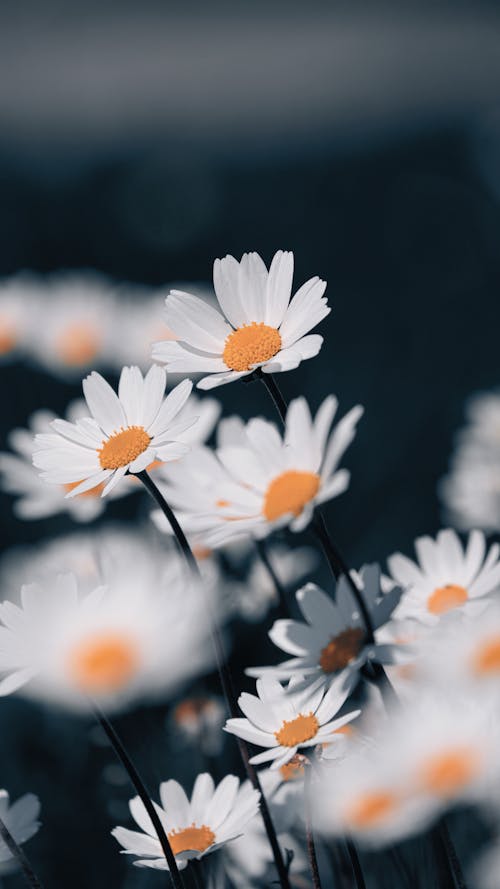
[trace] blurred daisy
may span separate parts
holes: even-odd
[[[89,710],[89,697],[99,701],[103,707],[117,709],[127,707],[133,702],[169,693],[181,683],[211,665],[213,656],[209,638],[199,619],[199,590],[186,581],[185,575],[174,584],[172,575],[166,576],[164,584],[155,586],[137,585],[133,576],[128,582],[122,573],[120,583],[111,588],[102,586],[84,594],[79,594],[75,577],[68,573],[42,583],[22,586],[20,605],[7,601],[0,606],[0,671],[3,675],[0,685],[0,695],[6,695],[22,689],[27,695],[77,710]]]
[[[357,609],[348,581],[342,576],[337,584],[335,601],[318,587],[310,582],[296,593],[296,600],[305,621],[282,619],[276,621],[268,634],[276,646],[294,657],[274,667],[251,668],[246,671],[248,675],[259,676],[269,672],[279,678],[289,677],[297,672],[306,676],[321,675],[331,680],[342,674],[349,688],[353,687],[360,669],[368,661],[374,660],[382,663],[393,662],[397,648],[389,644],[367,643],[363,618]],[[397,586],[385,594],[381,592],[379,566],[374,564],[361,568],[360,585],[375,630],[384,625],[389,619],[401,596],[401,591]]]
[[[40,288],[36,278],[26,274],[21,274],[0,283],[0,362],[11,360],[29,349],[32,343],[32,333],[38,330],[40,326],[37,322],[40,306]]]
[[[197,776],[190,800],[177,780],[170,780],[161,784],[159,789],[161,804],[157,809],[176,859],[179,869],[185,868],[190,859],[200,859],[241,835],[248,823],[259,810],[259,795],[246,780],[240,787],[240,780],[232,775],[225,776],[216,789],[211,775],[204,773]],[[136,796],[129,804],[132,816],[139,827],[141,832],[120,827],[115,828],[112,833],[127,854],[139,856],[134,865],[164,870],[169,870],[155,831],[141,800]]]
[[[84,492],[73,499],[67,499],[66,495],[76,486],[75,482],[56,486],[47,485],[40,476],[33,465],[33,454],[35,435],[51,433],[51,424],[57,416],[48,411],[37,411],[31,416],[28,429],[14,429],[9,433],[8,442],[14,453],[0,453],[0,481],[2,489],[8,493],[18,497],[13,507],[14,513],[21,519],[32,520],[66,512],[77,522],[90,522],[104,511],[105,503],[100,496],[105,485],[101,484]],[[75,423],[86,415],[85,401],[80,400],[71,403],[68,408],[66,418],[70,423]],[[122,484],[118,489],[111,492],[111,498],[121,497],[131,492],[132,488]]]
[[[278,605],[279,599],[275,585],[268,571],[260,558],[256,557],[252,560],[248,576],[243,584],[230,584],[228,591],[230,599],[229,605],[232,612],[239,617],[247,621],[256,622],[262,620],[270,609]],[[316,551],[308,547],[287,548],[279,545],[269,548],[268,557],[279,580],[285,588],[291,587],[301,580],[304,576],[309,575],[317,567],[318,559]]]
[[[166,364],[168,371],[190,374],[208,372],[198,383],[198,388],[207,389],[233,381],[249,374],[259,366],[265,373],[295,369],[303,360],[317,356],[323,341],[321,336],[308,333],[331,312],[324,294],[327,283],[316,277],[309,279],[297,292],[291,301],[293,270],[293,253],[278,251],[274,256],[269,272],[258,253],[244,254],[239,263],[230,255],[214,263],[214,288],[223,314],[193,295],[177,290],[172,290],[166,301],[166,322],[180,342],[160,342],[153,345],[153,358]]]
[[[0,792],[0,818],[15,842],[20,846],[36,834],[40,826],[39,818],[40,810],[40,803],[37,797],[31,793],[26,794],[11,805],[9,799],[9,793],[3,788]],[[17,866],[17,861],[0,837],[0,870],[4,872],[12,867]]]
[[[476,614],[485,607],[484,597],[496,592],[500,585],[500,545],[494,544],[487,553],[484,535],[479,531],[474,531],[470,534],[467,546],[463,547],[458,536],[452,529],[440,531],[435,540],[427,536],[418,538],[415,543],[418,562],[413,562],[401,553],[396,553],[388,559],[389,575],[405,590],[395,616],[399,619],[413,618],[428,624],[436,624],[443,615],[456,608],[468,615]]]
[[[138,367],[126,367],[121,371],[118,395],[100,375],[94,372],[83,381],[83,389],[88,408],[92,416],[72,423],[62,420],[52,421],[54,433],[36,435],[33,461],[36,467],[42,470],[41,477],[54,484],[74,484],[73,488],[66,496],[71,498],[103,484],[102,496],[107,495],[127,472],[136,473],[145,469],[156,460],[166,461],[178,459],[189,451],[189,446],[177,439],[193,422],[192,418],[179,420],[178,415],[188,399],[192,386],[186,379],[165,397],[166,373],[158,367],[152,366],[144,379]]]
[[[255,816],[245,828],[243,835],[224,847],[221,864],[221,870],[225,871],[232,885],[242,889],[259,889],[263,886],[272,886],[276,880],[276,873],[272,853],[261,817]],[[301,843],[288,831],[278,830],[278,840],[284,860],[287,861],[287,854],[291,853],[291,861],[289,871],[290,882],[292,887],[303,887],[307,884],[296,878],[307,873],[308,863]],[[216,886],[226,887],[227,883],[221,872],[221,880]]]
[[[225,730],[258,746],[267,748],[264,752],[256,755],[250,761],[256,765],[273,760],[272,769],[278,769],[293,758],[299,749],[316,746],[321,743],[337,729],[348,723],[359,715],[359,711],[354,711],[336,719],[334,717],[348,696],[348,691],[338,683],[332,683],[326,694],[323,677],[307,684],[303,676],[294,675],[286,688],[270,675],[257,680],[257,696],[246,693],[241,694],[238,703],[246,718],[231,718],[226,723]]]
[[[202,696],[185,698],[177,703],[168,719],[167,725],[170,733],[184,746],[188,744],[200,750],[203,755],[210,756],[217,756],[221,752],[223,744],[222,728],[226,717],[226,707],[222,699],[213,695]]]

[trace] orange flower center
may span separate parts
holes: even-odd
[[[306,758],[299,754],[296,754],[291,760],[280,767],[280,773],[283,781],[287,782],[300,779],[304,776],[305,770],[304,762]]]
[[[462,747],[439,753],[429,759],[421,771],[422,784],[427,791],[445,797],[453,796],[474,778],[479,768],[479,759],[477,752],[466,747]]]
[[[348,628],[335,637],[322,649],[319,660],[319,664],[323,671],[328,674],[344,668],[349,664],[351,660],[357,656],[363,644],[364,634],[360,628]]]
[[[4,320],[0,322],[0,355],[5,355],[12,351],[15,347],[17,342],[16,333],[13,326]]]
[[[349,824],[358,829],[369,828],[383,821],[386,816],[390,815],[394,809],[397,802],[395,795],[386,791],[374,791],[360,796],[350,807],[347,813],[347,820]]]
[[[318,720],[311,711],[308,715],[300,714],[294,719],[289,721],[284,721],[279,731],[275,732],[275,737],[279,744],[286,747],[293,747],[312,739],[317,734],[319,727]]]
[[[128,465],[147,449],[150,443],[151,439],[142,426],[131,426],[114,433],[107,441],[103,441],[102,446],[98,453],[101,467],[106,470],[116,469]]]
[[[500,636],[497,635],[487,640],[475,653],[472,664],[474,672],[479,675],[496,674],[500,672]]]
[[[280,351],[282,344],[281,337],[278,330],[263,323],[254,322],[242,326],[227,336],[222,357],[225,364],[233,371],[250,371],[254,365],[267,361]]]
[[[430,612],[435,615],[440,615],[461,606],[467,601],[468,597],[467,591],[464,587],[453,584],[449,584],[436,589],[429,597],[427,601],[427,607]]]
[[[315,497],[320,487],[320,479],[318,475],[311,472],[289,470],[274,478],[270,483],[265,494],[262,512],[268,521],[274,521],[282,516],[290,513],[295,516],[299,516],[305,505]]]
[[[74,366],[85,365],[91,362],[96,355],[100,344],[98,332],[94,326],[82,322],[78,322],[67,326],[60,335],[56,344],[56,350],[60,357],[67,365]]]
[[[85,498],[89,497],[92,498],[98,497],[101,495],[104,488],[104,483],[101,483],[96,486],[75,496]],[[68,483],[64,484],[63,487],[66,493],[69,493],[75,489],[82,481],[76,481],[78,482]]]
[[[204,825],[197,827],[194,823],[190,826],[179,830],[173,830],[168,833],[168,838],[174,855],[191,850],[195,850],[201,853],[214,843],[216,838],[215,834],[208,826]]]
[[[135,646],[129,639],[111,633],[94,637],[83,642],[73,650],[70,660],[70,666],[72,674],[78,686],[86,693],[99,693],[103,694],[117,691],[127,684],[135,672],[138,666],[138,655]]]

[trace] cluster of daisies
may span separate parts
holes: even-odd
[[[214,267],[215,300],[173,289],[166,299],[167,338],[158,336],[147,373],[138,364],[122,367],[116,391],[95,369],[83,379],[83,400],[70,403],[64,420],[42,410],[10,435],[11,452],[0,455],[2,487],[15,497],[14,510],[21,519],[40,519],[66,510],[77,522],[92,522],[111,500],[148,489],[156,503],[134,528],[115,526],[75,532],[46,544],[9,553],[0,564],[0,579],[8,597],[0,607],[0,696],[17,693],[79,713],[124,711],[154,700],[172,703],[164,727],[170,741],[205,766],[194,779],[190,795],[170,774],[160,785],[155,807],[179,872],[196,859],[195,878],[211,889],[256,889],[280,881],[282,888],[335,885],[338,857],[350,853],[353,885],[362,886],[356,848],[392,846],[405,837],[425,835],[457,805],[477,805],[493,836],[500,811],[499,707],[500,703],[500,545],[488,545],[482,530],[472,529],[466,543],[451,528],[415,541],[415,558],[395,552],[383,567],[373,563],[349,571],[330,536],[320,507],[348,490],[350,477],[343,463],[363,412],[359,404],[339,415],[337,398],[330,393],[313,412],[303,396],[292,400],[277,420],[224,417],[217,399],[192,395],[192,375],[202,391],[247,378],[263,382],[280,402],[275,375],[319,354],[323,339],[314,329],[329,313],[324,280],[312,277],[292,295],[293,254],[279,250],[268,269],[256,253],[216,260]],[[272,664],[247,664],[247,678],[232,676],[233,684],[253,683],[229,712],[219,693],[189,693],[192,680],[215,672],[214,635],[228,643],[235,622],[264,623],[275,652]],[[136,865],[166,871],[170,868],[157,828],[139,795],[129,801],[131,821],[112,830],[114,838]],[[489,406],[477,401],[464,453],[489,471],[497,429]],[[226,774],[216,786],[205,765],[219,763],[232,735],[249,746],[250,781]],[[0,817],[19,844],[37,829],[38,802],[30,796],[9,809],[6,795]],[[480,889],[489,889],[500,856],[500,835],[474,876]],[[311,580],[320,558],[320,542],[335,576],[323,589]],[[470,505],[462,526],[499,527]],[[308,529],[319,547],[299,546],[295,535]],[[461,496],[454,486],[449,508],[460,511]],[[268,843],[270,819],[281,852]],[[167,371],[178,383],[167,389]],[[0,859],[14,855],[0,845]]]

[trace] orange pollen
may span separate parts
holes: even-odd
[[[498,635],[487,640],[476,652],[472,662],[473,672],[479,675],[496,674],[500,672],[500,637]]]
[[[347,813],[347,820],[349,824],[356,828],[362,829],[371,827],[384,820],[385,817],[389,815],[394,808],[397,802],[395,795],[386,791],[376,791],[366,794],[358,798],[350,807]]]
[[[216,501],[215,505],[220,508],[224,508],[229,506],[230,502],[224,499],[220,499]]]
[[[287,782],[301,779],[305,773],[305,757],[297,753],[291,760],[280,767],[280,773],[283,781]]]
[[[436,589],[429,597],[427,601],[427,607],[430,612],[435,615],[440,615],[445,613],[464,604],[468,598],[467,590],[461,586],[453,584],[449,584]]]
[[[97,636],[83,642],[71,652],[70,667],[74,679],[79,687],[86,693],[109,693],[117,691],[127,684],[137,669],[139,660],[135,645],[128,639],[111,633],[106,635]]]
[[[195,544],[192,548],[193,554],[198,561],[203,561],[210,558],[213,552],[210,548],[200,545],[196,546]]]
[[[148,472],[153,471],[163,465],[164,465],[164,461],[157,459],[156,459],[150,463],[146,468],[147,473]]]
[[[333,638],[321,651],[319,660],[319,664],[323,672],[328,674],[344,668],[357,656],[363,644],[364,634],[360,628],[348,628]]]
[[[99,349],[99,337],[96,328],[88,324],[80,322],[69,325],[62,331],[56,344],[56,350],[62,360],[67,364],[71,366],[85,365],[92,361]]]
[[[216,839],[214,832],[206,825],[197,828],[194,823],[190,826],[179,830],[173,830],[168,833],[168,838],[174,855],[191,850],[195,850],[202,853],[214,843]]]
[[[242,326],[227,336],[222,357],[225,364],[233,371],[250,371],[254,365],[267,361],[279,352],[282,346],[281,336],[278,330],[261,322],[254,322]]]
[[[75,496],[85,498],[89,497],[92,498],[98,497],[101,495],[104,488],[104,483],[101,483],[96,486]],[[82,481],[76,481],[78,482],[68,483],[64,484],[63,487],[66,493],[69,493],[75,489]]]
[[[355,735],[355,731],[352,727],[352,726],[348,724],[338,729],[334,730],[333,734],[340,734],[349,737],[351,737]]]
[[[465,747],[450,750],[446,752],[437,754],[429,759],[421,771],[422,784],[427,791],[445,797],[450,797],[459,791],[474,778],[479,768],[479,758],[477,752]]]
[[[316,473],[293,470],[289,470],[274,478],[270,483],[265,494],[262,511],[265,518],[269,521],[274,521],[282,516],[290,513],[295,516],[299,516],[305,505],[315,497],[320,487],[320,478]]]
[[[128,465],[147,449],[151,441],[150,437],[142,426],[131,426],[114,433],[107,441],[103,441],[101,449],[98,451],[100,464],[103,469],[107,470],[116,469]]]
[[[305,715],[300,713],[295,719],[288,721],[284,721],[279,731],[275,732],[275,737],[279,744],[286,747],[293,747],[305,742],[314,738],[319,729],[319,723],[314,714],[311,712]]]

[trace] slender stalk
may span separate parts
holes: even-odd
[[[355,847],[351,839],[346,838],[346,846],[351,864],[354,878],[357,889],[366,889],[366,885],[358,855]]]
[[[457,889],[467,889],[467,885],[465,881],[464,874],[446,823],[443,818],[433,831],[437,842],[442,848],[449,873],[451,884]]]
[[[314,889],[322,889],[321,881],[317,859],[315,843],[312,824],[311,797],[311,788],[312,768],[308,763],[305,765],[304,784],[304,796],[305,818],[306,838],[307,850],[311,874],[312,881]]]
[[[18,863],[25,879],[26,883],[33,889],[43,889],[42,884],[33,870],[27,857],[10,832],[1,818],[0,820],[0,837]]]
[[[272,374],[262,372],[261,368],[258,368],[254,373],[254,378],[261,380],[268,392],[280,416],[281,421],[285,424],[286,415],[288,407],[286,400],[282,394]]]
[[[282,617],[288,617],[289,613],[285,588],[278,577],[270,558],[266,544],[263,540],[255,540],[255,546],[261,561],[265,568],[273,584],[278,597],[278,608],[279,612]]]
[[[168,864],[170,878],[175,889],[184,889],[184,885],[179,872],[174,854],[172,850],[167,836],[155,807],[137,770],[116,732],[111,724],[95,702],[92,702],[96,718],[107,737],[118,758],[126,771],[150,818]]]
[[[280,884],[283,889],[291,889],[288,873],[266,799],[261,786],[257,772],[250,762],[250,756],[247,743],[238,736],[237,740],[240,753],[246,773],[253,786],[260,794],[260,809],[269,842],[271,846]],[[190,570],[197,580],[201,582],[201,575],[199,567],[190,547],[186,537],[171,508],[146,471],[136,474],[162,511],[170,524]],[[209,612],[210,622],[210,630],[216,656],[217,667],[228,711],[232,717],[237,717],[239,713],[236,695],[230,672],[227,666],[223,643],[215,621]]]

